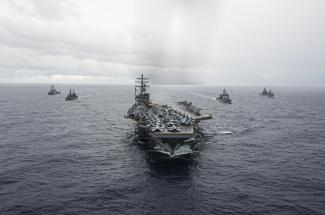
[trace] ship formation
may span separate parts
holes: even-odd
[[[186,101],[181,101],[172,106],[170,105],[153,103],[150,99],[150,93],[148,92],[149,84],[149,79],[144,77],[142,73],[141,77],[136,79],[135,90],[135,103],[127,112],[126,117],[131,119],[136,122],[135,130],[140,137],[140,138],[147,139],[149,144],[159,151],[172,157],[185,154],[192,153],[197,142],[201,135],[201,130],[198,124],[200,121],[211,119],[211,115],[202,113],[200,108],[196,107],[192,102]]]

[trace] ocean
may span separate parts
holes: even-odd
[[[233,105],[223,104],[214,99],[222,91],[223,87],[213,86],[152,86],[150,90],[152,100],[161,103],[169,103],[186,99],[190,100],[204,111],[213,115],[213,119],[200,123],[205,135],[197,150],[190,157],[173,159],[161,159],[151,156],[152,150],[148,150],[134,140],[133,122],[123,117],[134,101],[134,90],[132,86],[76,85],[57,85],[56,88],[63,93],[55,96],[47,96],[48,85],[17,84],[1,84],[0,89],[0,214],[47,214],[206,214],[325,214],[325,88],[272,87],[276,97],[272,99],[259,96],[262,87],[227,87],[228,91],[233,100]],[[79,100],[66,102],[64,98],[70,87],[74,88],[80,97]]]

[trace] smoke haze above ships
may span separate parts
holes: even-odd
[[[5,0],[0,2],[0,83],[26,82],[33,83],[45,82],[72,83],[93,83],[116,84],[133,83],[134,78],[141,73],[151,76],[153,84],[209,84],[232,85],[312,85],[325,86],[325,64],[323,60],[325,53],[325,27],[323,22],[324,16],[325,2],[320,0],[310,1],[306,0],[298,1],[291,0],[277,1],[258,0],[238,1],[207,0],[203,1],[191,0],[127,0],[113,1],[95,0],[90,2],[85,0],[31,0],[25,1]]]

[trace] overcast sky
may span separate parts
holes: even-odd
[[[169,84],[253,85],[284,85],[325,86],[325,0],[319,0],[149,0],[0,0],[0,83],[24,82],[41,83],[79,82],[84,83],[133,83],[134,78],[142,72],[151,77],[154,83]]]

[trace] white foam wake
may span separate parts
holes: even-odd
[[[205,94],[192,93],[192,95],[200,96],[201,97],[208,98],[214,100],[216,100],[216,98],[211,96],[203,95]]]
[[[219,131],[218,134],[223,135],[230,135],[235,134],[231,131]]]

